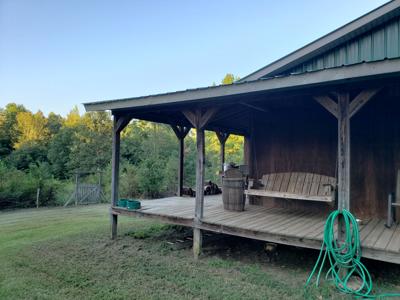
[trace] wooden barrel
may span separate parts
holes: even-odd
[[[222,187],[222,196],[224,209],[228,210],[239,211],[244,211],[245,202],[244,187],[244,182],[243,177],[239,177],[229,178],[224,177]]]

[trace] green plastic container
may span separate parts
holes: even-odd
[[[127,208],[130,209],[134,210],[135,209],[139,209],[141,208],[141,204],[140,201],[134,200],[128,200],[127,203]]]
[[[127,205],[128,199],[119,199],[117,205],[119,207],[127,207]]]

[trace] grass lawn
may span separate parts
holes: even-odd
[[[0,299],[197,299],[350,299],[340,294],[328,283],[324,283],[321,288],[303,288],[304,283],[317,257],[319,252],[280,246],[278,260],[270,263],[263,252],[261,242],[218,235],[205,236],[206,243],[203,257],[197,262],[193,260],[190,245],[190,230],[179,227],[164,225],[151,220],[136,218],[119,218],[119,238],[115,242],[109,239],[108,205],[95,205],[72,208],[29,209],[7,212],[0,212]],[[373,272],[376,291],[400,291],[400,268],[393,265],[367,261],[368,267]]]

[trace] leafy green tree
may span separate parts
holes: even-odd
[[[19,112],[16,117],[17,121],[17,129],[20,133],[17,141],[14,145],[15,149],[21,147],[23,144],[28,143],[36,142],[38,143],[46,141],[49,139],[49,131],[47,127],[47,120],[41,111],[36,112],[38,113],[33,114],[28,111],[26,112]]]
[[[17,149],[12,152],[6,159],[7,165],[15,168],[19,170],[28,170],[32,164],[36,164],[47,161],[47,148],[43,144],[28,142],[23,144]]]
[[[71,158],[71,147],[75,142],[76,129],[68,127],[63,127],[54,135],[50,142],[48,146],[48,159],[50,163],[52,173],[56,178],[61,179],[65,179],[70,176],[72,171],[69,167],[69,162]]]
[[[232,75],[234,74],[228,73],[227,73],[221,82],[221,84],[225,85],[227,84],[231,84],[240,79],[240,77],[236,76]]]
[[[79,110],[77,106],[73,106],[75,107],[70,111],[66,117],[64,124],[67,127],[75,127],[81,125],[81,118]]]
[[[14,148],[14,145],[17,141],[19,137],[20,133],[17,128],[17,114],[23,112],[27,111],[23,105],[18,105],[14,103],[10,103],[6,105],[5,109],[0,109],[0,158],[5,156],[11,153]]]
[[[63,124],[63,120],[62,116],[59,115],[52,112],[50,112],[47,119],[47,125],[50,136],[52,137],[56,134],[58,133],[58,132],[61,128]]]
[[[86,113],[80,125],[76,125],[76,130],[75,137],[71,146],[70,158],[67,165],[70,170],[77,170],[90,171],[103,170],[110,162],[111,158],[112,122],[109,114],[102,112],[97,112],[93,113]]]

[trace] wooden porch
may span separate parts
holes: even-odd
[[[223,209],[221,195],[216,196],[205,196],[204,201],[204,215],[201,222],[195,222],[195,199],[187,197],[173,197],[154,200],[142,200],[142,208],[138,210],[129,210],[113,206],[111,210],[113,215],[134,216],[153,218],[168,223],[186,226],[221,233],[300,247],[319,249],[322,241],[324,225],[327,215],[310,212],[280,208],[269,208],[246,204],[245,211],[241,212],[227,211]],[[364,220],[360,226],[360,233],[362,244],[362,253],[363,257],[400,264],[400,224],[394,225],[390,228],[385,228],[385,220],[375,219]]]

